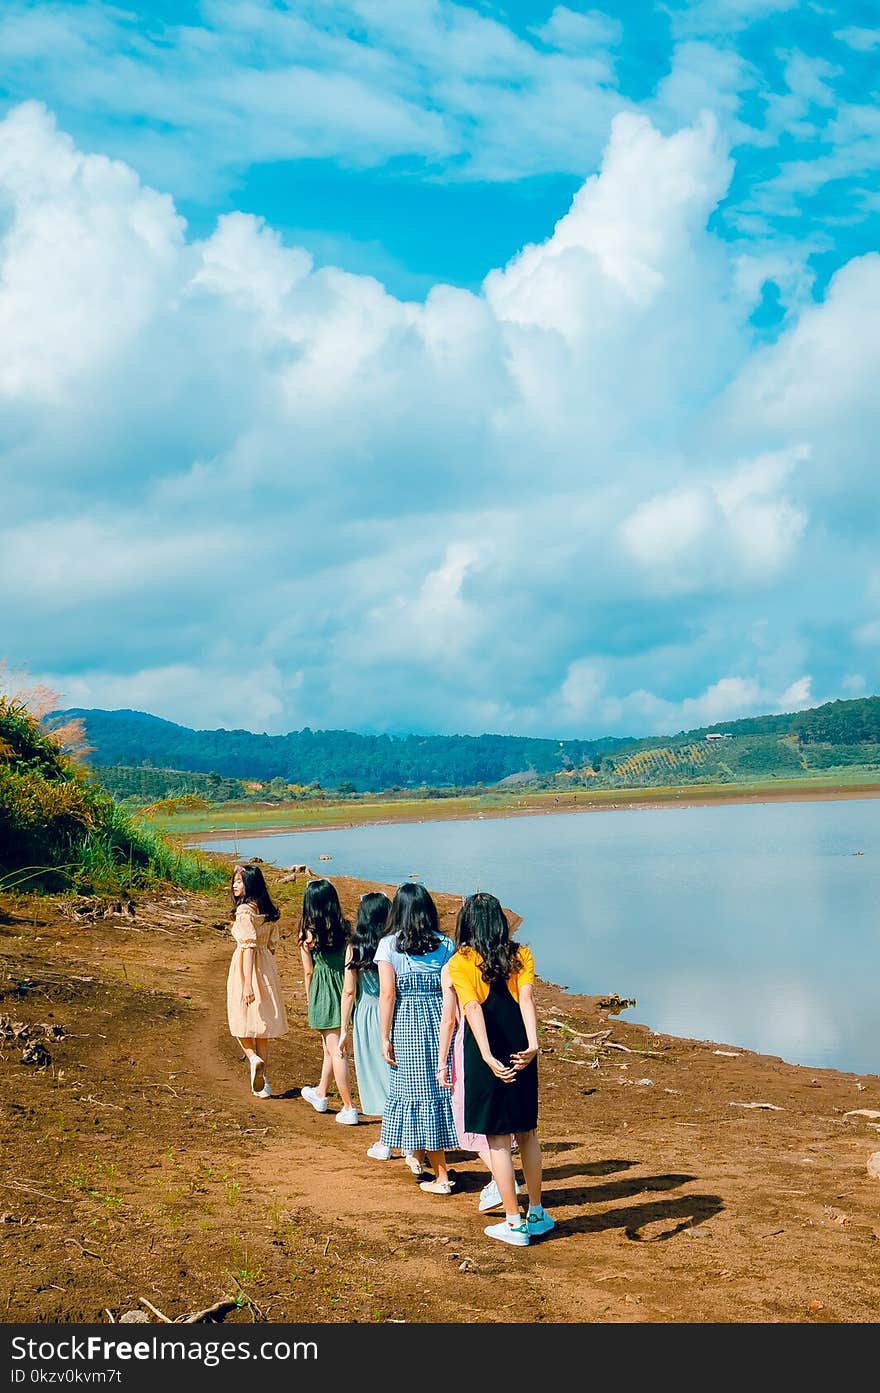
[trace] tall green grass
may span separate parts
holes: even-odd
[[[0,696],[0,890],[75,890],[81,893],[128,893],[136,889],[167,883],[194,891],[215,888],[225,881],[229,872],[201,853],[181,849],[153,829],[145,826],[103,791],[88,784],[83,768],[67,755],[51,732],[46,732],[22,701]]]

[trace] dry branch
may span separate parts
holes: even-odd
[[[210,1306],[199,1311],[178,1319],[178,1323],[195,1323],[211,1321],[221,1321],[226,1315],[238,1308],[238,1301],[226,1298],[219,1301]]]
[[[173,1323],[171,1319],[162,1312],[147,1299],[142,1296],[138,1298],[140,1303],[160,1319],[163,1323]]]

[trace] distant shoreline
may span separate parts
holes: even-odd
[[[330,822],[275,824],[264,826],[234,826],[179,833],[188,846],[212,840],[242,839],[308,832],[347,830],[360,827],[443,821],[495,820],[527,816],[575,814],[604,811],[693,808],[737,804],[789,803],[823,801],[866,800],[880,797],[880,783],[857,785],[829,785],[817,788],[800,790],[790,786],[777,790],[770,788],[750,791],[724,790],[701,796],[696,793],[684,792],[615,801],[571,801],[571,795],[565,795],[557,806],[488,809],[484,811],[443,813],[441,802],[417,811],[402,811],[399,816],[386,816],[356,821],[341,819]],[[172,826],[163,831],[174,832]]]

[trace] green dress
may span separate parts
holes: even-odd
[[[310,985],[308,1005],[308,1023],[310,1027],[321,1030],[330,1029],[339,1029],[341,1024],[341,998],[344,976],[346,948],[344,944],[337,950],[326,954],[317,948],[312,948],[313,972]]]

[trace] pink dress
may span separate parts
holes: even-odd
[[[470,1132],[465,1128],[464,1117],[464,1038],[465,1024],[459,1012],[459,1021],[455,1033],[453,1045],[452,1078],[452,1108],[455,1127],[460,1149],[477,1153],[491,1171],[490,1153],[485,1135]],[[511,1141],[515,1144],[516,1138],[512,1134]]]
[[[463,1057],[464,1023],[460,1017],[454,1038],[452,1072],[452,1109],[455,1128],[461,1150],[477,1152],[489,1167],[489,1151],[485,1136],[469,1132],[465,1129],[464,1118],[464,1064]]]
[[[227,979],[227,1010],[230,1033],[237,1038],[277,1038],[288,1033],[289,1029],[280,980],[273,954],[279,940],[278,923],[269,923],[252,905],[245,903],[238,906],[231,931],[235,944]],[[243,1002],[245,948],[254,949],[253,985],[254,1001],[248,1005]]]

